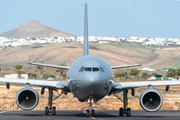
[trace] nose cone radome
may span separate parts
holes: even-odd
[[[84,80],[89,82],[91,83],[95,83],[94,82],[99,80],[100,78],[99,74],[97,73],[87,73],[86,75],[85,73]]]

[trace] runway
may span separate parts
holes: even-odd
[[[44,111],[37,111],[33,110],[35,111],[1,111],[0,114],[0,120],[53,120],[51,119],[56,120],[86,120],[84,119],[91,120],[153,120],[171,120],[171,119],[175,120],[179,120],[180,118],[180,111],[159,111],[151,113],[144,111],[132,111],[132,116],[130,117],[122,116],[124,117],[119,117],[118,115],[118,111],[107,110],[105,111],[96,111],[96,116],[94,117],[85,117],[85,115],[84,111],[78,111],[70,110],[72,111],[67,110],[63,111],[64,110],[57,111],[57,115],[54,116],[50,115],[44,115]]]

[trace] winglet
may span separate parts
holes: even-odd
[[[87,7],[87,3],[85,4],[84,17],[84,45],[83,52],[83,56],[89,55],[89,51],[88,38],[88,18]]]

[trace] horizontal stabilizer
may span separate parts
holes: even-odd
[[[128,65],[118,66],[111,66],[111,69],[115,69],[124,68],[133,67],[142,66],[142,64],[136,64],[132,65]]]
[[[70,67],[64,66],[52,65],[48,64],[36,63],[28,62],[28,64],[34,65],[38,65],[48,67],[56,68],[65,69],[69,70]]]

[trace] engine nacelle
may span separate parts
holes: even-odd
[[[150,88],[151,89],[148,89],[143,92],[142,93],[140,96],[140,104],[143,109],[149,112],[154,112],[160,109],[161,105],[162,107],[163,100],[162,96],[159,91],[158,91],[154,89]]]
[[[25,88],[20,89],[16,95],[16,102],[19,107],[24,110],[30,110],[36,107],[39,101],[39,97],[37,92],[33,88],[27,87],[23,87]]]

